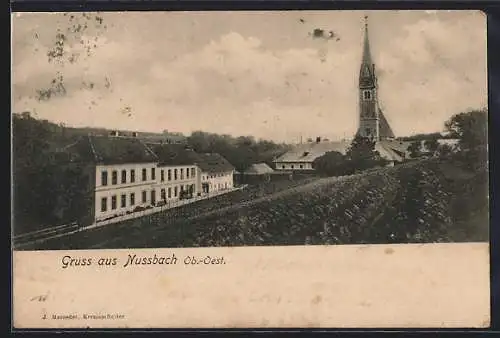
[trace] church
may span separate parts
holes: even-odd
[[[367,17],[365,15],[364,38],[362,56],[359,77],[358,91],[359,93],[359,121],[357,135],[370,138],[376,141],[375,150],[379,152],[381,156],[393,164],[397,162],[402,162],[407,154],[407,149],[409,142],[395,140],[394,134],[379,104],[376,68],[371,55],[369,37]],[[312,164],[315,159],[325,154],[326,152],[335,151],[345,154],[350,146],[350,141],[341,141],[335,142],[327,141],[323,141],[318,136],[315,141],[297,145],[292,149],[274,160],[276,170],[310,171],[314,170]]]

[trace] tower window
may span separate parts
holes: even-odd
[[[372,98],[371,91],[369,90],[364,90],[363,93],[363,99],[366,100],[371,100]]]
[[[371,135],[371,131],[370,128],[366,128],[365,131],[366,136],[370,136]]]

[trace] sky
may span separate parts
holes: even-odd
[[[34,116],[70,126],[86,126],[157,132],[165,130],[187,134],[199,130],[236,136],[247,135],[279,142],[296,142],[319,136],[333,140],[352,137],[358,127],[358,81],[364,30],[364,15],[368,16],[371,50],[378,76],[380,105],[396,136],[441,131],[445,121],[455,113],[487,107],[486,16],[480,11],[275,11],[271,12],[116,12],[88,13],[88,20],[79,13],[17,13],[12,15],[12,92],[13,112],[31,111]],[[37,90],[49,89],[60,73],[65,91],[44,100],[37,100]],[[65,34],[64,54],[54,62],[46,54],[54,47],[58,31]],[[334,33],[317,39],[312,33],[315,28]],[[78,24],[86,27],[77,32],[69,31]]]

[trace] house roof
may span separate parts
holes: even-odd
[[[326,142],[302,144],[295,147],[291,150],[274,160],[275,163],[284,162],[293,162],[297,163],[304,162],[312,162],[317,158],[325,154],[326,152],[335,151],[339,152],[345,155],[350,146],[350,141],[345,141],[341,142]],[[375,144],[375,150],[379,152],[382,157],[392,161],[401,161],[407,154],[407,148],[410,142],[407,142],[395,140],[381,140]]]
[[[245,170],[244,174],[251,175],[261,175],[275,172],[272,168],[265,163],[255,163],[257,164],[253,164]]]
[[[62,152],[68,154],[72,161],[77,161],[88,162],[98,164],[114,164],[137,163],[149,163],[157,161],[157,157],[141,140],[134,138],[100,136],[84,136],[74,143],[63,149]]]
[[[213,172],[226,172],[235,170],[234,166],[221,155],[217,153],[202,153],[198,155],[200,160],[197,164],[203,172],[215,173]]]
[[[183,165],[193,165],[198,163],[202,161],[202,159],[196,152],[182,144],[167,144],[151,143],[147,143],[147,145],[156,155],[160,166]]]
[[[337,151],[343,154],[345,154],[351,143],[347,141],[341,141],[339,142],[325,142],[313,143],[301,144],[294,147],[289,151],[275,159],[274,162],[311,162],[318,157],[319,157],[330,151]]]

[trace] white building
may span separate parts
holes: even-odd
[[[198,164],[201,170],[201,184],[202,194],[208,194],[225,190],[232,189],[234,186],[234,173],[235,169],[222,155],[215,153],[206,153],[204,154],[199,154],[200,160]]]
[[[170,202],[188,198],[192,198],[198,195],[201,191],[200,178],[199,180],[200,172],[198,165],[197,167],[198,155],[192,150],[185,145],[181,144],[147,144],[150,149],[155,153],[158,158],[158,164],[159,176],[154,187],[158,191],[160,204],[167,204]]]
[[[94,166],[94,177],[90,190],[93,191],[94,208],[91,212],[95,221],[103,220],[107,218],[132,212],[139,207],[145,207],[155,203],[156,199],[155,187],[158,161],[157,157],[141,140],[133,138],[98,136],[88,136],[82,138],[74,144],[66,148],[66,151],[74,153],[82,164]]]
[[[202,195],[203,191],[202,178],[208,185],[206,192],[211,192],[225,190],[233,187],[233,166],[219,154],[198,154],[183,144],[167,144],[153,143],[147,144],[137,137],[111,136],[88,136],[82,138],[75,143],[65,148],[63,152],[69,152],[73,161],[78,161],[81,165],[89,167],[92,177],[89,183],[89,190],[91,194],[93,210],[89,210],[89,218],[95,221],[99,221],[157,206],[167,205],[176,201],[193,198]]]

